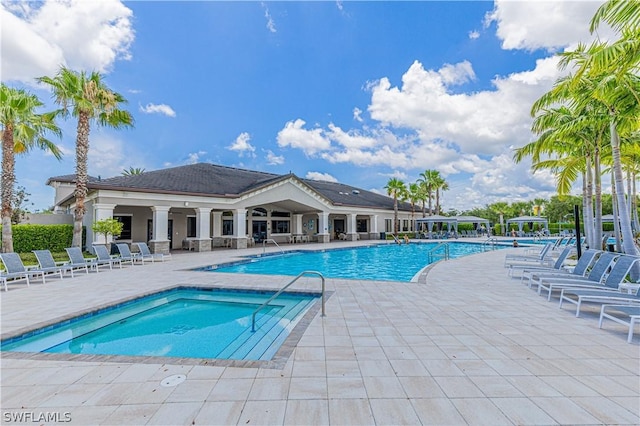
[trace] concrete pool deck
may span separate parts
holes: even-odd
[[[71,419],[71,424],[201,424],[289,424],[293,425],[400,424],[479,424],[483,425],[514,424],[640,424],[640,347],[637,334],[632,344],[626,343],[626,328],[610,321],[598,330],[596,308],[588,308],[578,319],[569,307],[561,309],[509,276],[503,266],[504,254],[522,249],[506,249],[439,263],[429,270],[426,284],[327,279],[327,290],[334,292],[327,302],[327,317],[315,316],[282,368],[228,367],[172,362],[127,362],[29,359],[3,353],[0,366],[2,423],[13,423],[22,414],[23,423],[34,424],[28,419],[46,416]],[[240,255],[263,252],[262,247],[239,251],[221,250],[205,253],[175,253],[168,262],[105,271],[25,286],[19,283],[0,295],[2,336],[88,309],[179,284],[244,288],[279,288],[292,277],[243,275],[191,271],[187,269],[230,260]],[[160,385],[164,378],[178,374],[187,376],[185,381],[171,388]],[[304,278],[295,289],[319,290],[317,278]],[[359,244],[342,242],[323,245],[321,249]],[[319,249],[317,244],[290,246],[296,249]]]

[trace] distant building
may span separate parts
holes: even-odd
[[[87,245],[104,242],[104,237],[94,235],[90,228],[93,221],[114,217],[124,223],[124,231],[118,239],[126,242],[146,240],[155,252],[167,252],[172,249],[188,248],[197,251],[208,251],[215,247],[227,246],[240,249],[270,238],[279,243],[303,241],[314,241],[325,243],[335,239],[379,239],[382,232],[393,232],[393,198],[341,183],[302,179],[293,174],[279,175],[204,163],[195,164],[147,172],[138,175],[118,176],[106,179],[91,177],[89,181],[84,223],[87,231]],[[75,205],[75,175],[51,177],[46,183],[56,189],[54,211],[72,213]],[[403,232],[413,230],[410,204],[399,202],[399,229]]]

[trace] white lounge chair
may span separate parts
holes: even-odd
[[[143,263],[142,256],[138,253],[132,253],[127,243],[117,243],[116,246],[120,254],[120,258],[121,262],[130,262],[133,266],[137,260]]]
[[[549,279],[567,277],[583,277],[587,274],[592,263],[603,252],[599,250],[586,250],[582,254],[574,268],[571,270],[560,269],[562,270],[546,270],[548,271],[538,270],[529,272],[529,281],[528,285],[530,289],[534,284],[537,286],[539,282],[544,279]]]
[[[86,259],[83,254],[81,249],[78,247],[72,247],[68,248],[65,248],[65,250],[70,259],[70,264],[74,269],[79,270],[84,270],[88,274],[90,269],[94,268],[95,265],[92,261],[92,259]]]
[[[622,262],[617,269],[615,274],[613,274],[615,266],[614,261],[621,256],[617,254],[608,252],[603,252],[598,259],[589,273],[586,277],[558,277],[543,279],[538,282],[538,294],[541,295],[544,288],[548,293],[547,300],[550,300],[553,291],[565,288],[586,288],[607,289],[606,281],[610,282],[609,289],[617,289],[620,281],[625,277],[629,269],[625,267],[627,262]],[[608,279],[611,274],[616,276]],[[624,269],[624,273],[621,275],[622,269]]]
[[[613,305],[605,304],[601,307],[599,323],[599,328],[602,328],[604,318],[607,318],[615,322],[625,325],[629,327],[627,339],[627,343],[631,343],[633,338],[634,330],[636,324],[640,324],[640,305]],[[619,314],[621,313],[625,316],[621,319],[620,315],[615,315],[609,312],[614,311]]]
[[[525,271],[529,272],[537,270],[547,271],[560,270],[562,267],[565,261],[574,248],[572,247],[565,247],[552,266],[542,266],[544,265],[533,266],[529,264],[519,264],[515,263],[509,265],[508,276],[513,277],[514,270],[521,270],[521,283],[524,279]]]
[[[43,275],[43,283],[44,281],[44,273],[31,269],[26,268],[18,254],[14,253],[0,253],[0,260],[4,266],[4,271],[0,272],[0,280],[4,285],[5,291],[8,291],[8,281],[14,282],[24,280],[25,280],[28,287],[30,284],[30,278],[39,275]]]
[[[165,257],[169,257],[171,255],[165,255],[162,253],[151,253],[147,243],[143,242],[134,243],[138,248],[143,264],[145,259],[150,259],[153,263],[157,259],[164,262]]]
[[[529,262],[530,266],[531,264],[550,265],[551,263],[547,257],[550,253],[553,245],[552,243],[546,243],[544,247],[540,250],[539,254],[535,255],[521,255],[509,254],[505,255],[505,260],[504,264],[506,268],[515,263],[524,264],[522,263]]]
[[[73,276],[73,266],[67,263],[59,263],[54,260],[53,256],[49,250],[34,250],[33,253],[34,253],[39,264],[39,270],[43,272],[43,284],[45,281],[45,275],[51,273],[55,274],[59,274],[60,278],[62,279],[65,272],[69,272],[72,278]]]
[[[97,257],[96,261],[95,259],[96,268],[99,268],[99,266],[105,266],[105,265],[109,266],[109,269],[113,269],[113,265],[117,265],[122,269],[121,259],[118,257],[111,256],[106,246],[102,245],[93,245],[94,251]]]

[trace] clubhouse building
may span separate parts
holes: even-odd
[[[147,241],[153,252],[166,252],[180,248],[198,251],[209,251],[216,247],[246,248],[266,240],[282,243],[309,242],[327,243],[332,240],[380,239],[383,233],[393,232],[394,202],[392,198],[341,183],[302,179],[293,174],[280,175],[204,163],[199,163],[126,176],[118,176],[106,179],[90,177],[85,202],[86,211],[84,219],[87,235],[87,246],[104,243],[104,235],[94,235],[91,229],[92,222],[114,217],[123,223],[123,231],[118,240],[122,242]],[[55,212],[72,213],[75,206],[75,175],[51,177],[46,183],[55,188]],[[398,202],[400,232],[413,231],[411,206],[407,203]]]

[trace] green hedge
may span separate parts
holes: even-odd
[[[73,234],[73,225],[47,225],[26,224],[22,225],[13,225],[12,228],[14,253],[29,253],[33,250],[47,249],[53,252],[64,252],[66,247],[70,247],[72,242]]]

